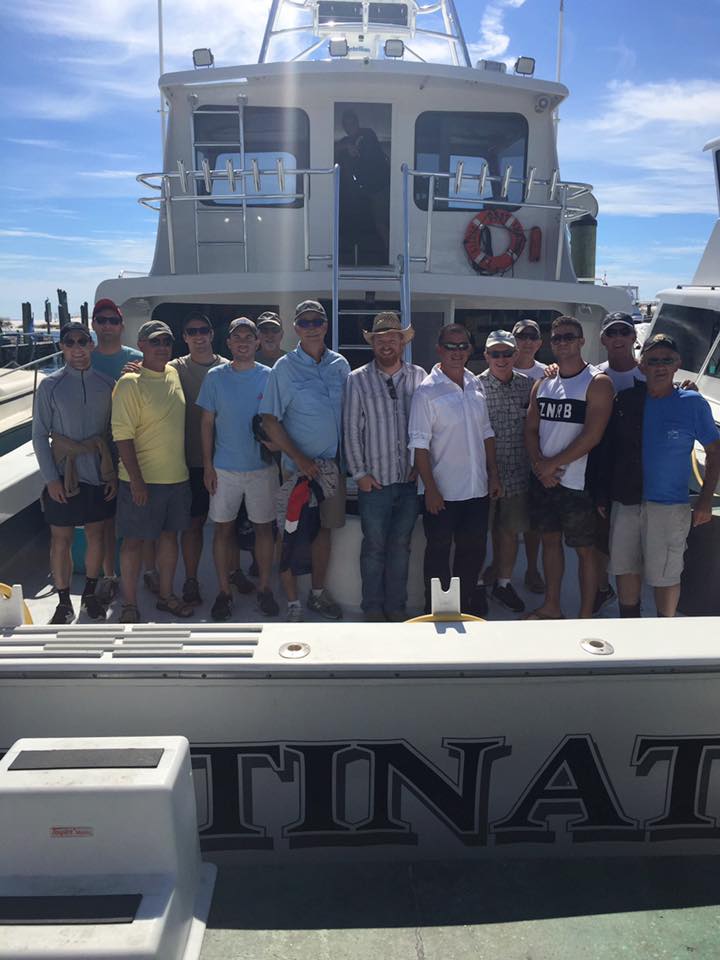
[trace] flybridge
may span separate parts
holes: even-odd
[[[460,66],[472,66],[468,50],[453,0],[421,4],[413,0],[402,2],[387,2],[372,0],[273,0],[259,58],[259,63],[264,63],[282,40],[298,41],[299,47],[288,59],[297,60],[308,59],[325,46],[330,57],[385,59],[401,59],[407,54],[416,61],[448,62]]]

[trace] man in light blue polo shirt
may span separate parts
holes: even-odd
[[[259,571],[258,606],[268,616],[277,615],[279,609],[273,597],[269,584],[274,548],[272,530],[278,481],[276,465],[263,457],[261,446],[254,436],[252,422],[263,396],[270,370],[255,361],[258,337],[255,323],[241,316],[230,323],[227,344],[234,361],[210,369],[204,379],[196,402],[201,409],[201,433],[205,484],[210,495],[209,517],[215,524],[213,551],[220,590],[211,611],[214,620],[228,620],[232,612],[232,598],[229,581],[231,549],[236,517],[244,499],[248,516],[255,529],[255,552]]]
[[[318,301],[308,300],[298,304],[293,325],[300,340],[295,350],[280,358],[271,370],[260,407],[264,428],[271,440],[283,453],[282,467],[285,475],[299,473],[314,478],[319,472],[315,459],[337,460],[341,452],[343,391],[351,368],[343,356],[326,348],[324,340],[328,322],[325,310]],[[329,619],[340,619],[343,611],[324,588],[330,553],[330,529],[343,527],[345,520],[345,494],[344,473],[342,469],[337,492],[320,504],[321,529],[312,546],[312,590],[307,602],[308,608]],[[299,621],[302,617],[295,577],[286,570],[281,576],[288,600],[288,620]]]

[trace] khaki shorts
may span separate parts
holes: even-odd
[[[524,492],[490,501],[489,516],[489,529],[501,530],[513,534],[526,533],[530,528],[528,502],[528,494]]]
[[[609,572],[615,576],[627,574],[643,575],[646,582],[652,587],[668,587],[680,584],[684,563],[684,555],[687,537],[691,526],[691,509],[689,504],[665,504],[645,502],[639,505],[624,505],[613,501],[611,514],[609,543],[610,549]]]
[[[338,529],[344,527],[346,514],[346,479],[344,473],[338,472],[338,485],[333,496],[325,499],[319,505],[320,523],[322,529]],[[283,482],[287,481],[296,474],[283,471]]]
[[[275,517],[275,499],[279,483],[277,469],[274,465],[267,468],[255,471],[232,471],[216,468],[217,480],[216,494],[210,497],[209,518],[218,523],[234,522],[244,499],[249,521],[259,524],[271,522]]]

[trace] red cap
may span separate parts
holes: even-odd
[[[93,321],[96,318],[97,314],[105,310],[109,310],[113,312],[122,320],[122,314],[119,308],[115,303],[115,302],[108,298],[103,298],[96,302],[93,309],[92,316]]]

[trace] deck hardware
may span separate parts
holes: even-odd
[[[598,638],[586,638],[580,642],[581,648],[588,653],[599,656],[606,656],[611,655],[615,652],[612,644],[605,640]]]
[[[552,173],[549,188],[549,196],[548,198],[550,202],[555,200],[556,193],[559,181],[559,172],[556,168]]]
[[[209,161],[205,158],[201,162],[202,173],[204,180],[205,188],[208,195],[212,194],[212,179]]]
[[[478,196],[482,197],[484,195],[488,173],[488,164],[484,161],[483,161],[478,181]]]
[[[178,159],[177,166],[181,189],[184,195],[188,193],[188,174],[183,161]]]
[[[277,174],[280,191],[281,193],[285,193],[285,173],[284,162],[282,158],[278,157],[276,161],[277,167]]]
[[[228,159],[226,163],[226,172],[229,186],[231,191],[234,192],[236,191],[236,187],[235,172],[233,166],[232,160]]]
[[[254,186],[257,193],[261,193],[261,179],[258,161],[257,158],[253,158],[251,162],[252,166],[252,174]]]
[[[526,182],[526,186],[524,199],[526,203],[529,198],[530,193],[533,187],[536,173],[536,169],[533,165],[529,170]]]
[[[506,169],[502,178],[501,187],[501,199],[507,199],[510,181],[512,173],[512,166],[508,165]]]
[[[310,647],[307,643],[291,642],[282,645],[278,651],[280,656],[287,659],[298,659],[306,657],[310,652]]]
[[[457,194],[461,192],[463,179],[464,165],[464,161],[459,161],[456,166],[455,177],[454,192]]]

